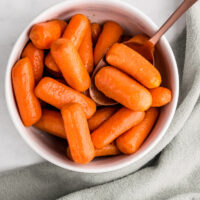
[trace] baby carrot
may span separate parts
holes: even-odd
[[[68,84],[73,88],[81,92],[85,91],[89,88],[90,82],[90,77],[88,72],[84,65],[78,52],[70,40],[66,39],[58,39],[52,44],[51,49],[51,54],[54,60],[58,66],[63,76]]]
[[[82,14],[75,14],[71,19],[67,27],[64,32],[63,36],[62,37],[67,39],[71,41],[77,50],[78,50],[81,44],[89,26],[90,26],[90,23],[87,17]]]
[[[49,70],[49,72],[57,77],[58,77],[62,76],[60,71],[52,56],[50,52],[46,55],[45,60],[45,65],[47,69],[48,72]]]
[[[161,83],[161,76],[159,72],[151,63],[138,53],[134,50],[130,48],[123,44],[115,43],[109,50],[106,56],[106,61],[110,64],[121,70],[125,72],[134,78],[148,88],[154,88],[158,87]]]
[[[96,44],[97,41],[101,31],[101,27],[100,24],[96,23],[92,23],[91,25],[92,39],[94,44]]]
[[[97,64],[100,60],[106,53],[111,46],[115,43],[119,41],[120,38],[123,33],[123,30],[121,26],[115,22],[109,21],[103,25],[103,29],[97,41],[94,51],[94,62],[96,66]]]
[[[91,134],[92,140],[95,147],[95,148],[100,149],[104,147],[115,140],[118,137],[126,131],[128,130],[142,121],[145,115],[145,113],[143,112],[135,112],[127,108],[123,107],[107,120],[100,126]]]
[[[163,87],[159,87],[157,88],[151,89],[150,92],[152,96],[152,107],[159,107],[163,106],[167,104],[171,101],[172,97],[171,91],[168,89]]]
[[[61,113],[63,118],[66,135],[68,142],[72,158],[76,163],[81,164],[85,164],[89,162],[94,158],[95,154],[94,146],[93,145],[90,134],[87,121],[85,114],[80,105],[76,103],[72,103],[67,105],[62,108]]]
[[[126,154],[132,154],[136,152],[140,147],[150,132],[158,116],[159,112],[157,108],[150,108],[146,113],[144,120],[139,124],[135,126],[129,130],[119,137],[116,141],[117,146],[121,152],[125,153]]]
[[[29,58],[33,67],[33,71],[36,84],[42,77],[44,65],[43,63],[44,55],[44,50],[39,49],[32,44],[32,42],[29,42],[25,48],[22,53],[22,58],[27,57]]]
[[[130,42],[134,42],[138,44],[144,44],[148,39],[149,41],[149,37],[147,35],[143,34],[138,34],[134,36],[127,41]]]
[[[59,20],[53,20],[51,21],[45,22],[34,25],[32,28],[29,36],[31,40],[36,47],[40,49],[49,49],[52,43],[60,37],[66,26],[67,25],[65,21]]]
[[[133,37],[128,41],[126,43],[127,46],[129,46],[141,55],[145,58],[151,63],[153,63],[153,58],[155,47],[150,41],[149,43],[149,37],[147,35],[143,34],[139,34]],[[131,45],[132,42],[134,42],[134,45]]]
[[[25,58],[21,59],[16,63],[12,69],[12,82],[16,99],[17,104],[21,118],[25,126],[30,126],[37,122],[40,119],[41,115],[41,106],[38,99],[36,97],[33,90],[34,90],[35,80],[34,81],[33,67],[29,58]]]
[[[93,71],[93,67],[94,63],[93,60],[93,47],[91,31],[91,27],[89,26],[84,37],[82,42],[78,50],[80,56],[84,65],[88,72],[89,73],[91,73]]]
[[[49,77],[44,77],[38,84],[36,88],[35,89],[35,93],[37,97],[49,104],[59,109],[61,109],[65,104],[72,103],[79,103],[82,107],[87,117],[88,118],[89,118],[95,113],[96,109],[96,104],[88,97],[83,94],[78,92],[67,86]]]
[[[46,109],[43,109],[42,112],[42,116],[39,121],[34,124],[34,126],[46,132],[65,139],[66,137],[65,133],[63,120],[61,115],[60,112]]]
[[[92,131],[96,129],[98,127],[105,121],[109,118],[116,112],[118,108],[117,106],[112,106],[114,107],[108,107],[102,108],[96,111],[96,112],[88,121],[88,123],[90,131]]]
[[[108,156],[112,156],[121,154],[121,153],[118,149],[114,143],[111,143],[100,149],[95,149],[95,157],[101,157]],[[71,160],[73,161],[69,147],[67,147],[67,157]]]
[[[100,149],[95,149],[95,157],[99,157],[108,156],[118,155],[121,154],[121,153],[114,143],[110,143],[112,144],[109,144],[104,147]]]
[[[103,68],[97,73],[95,77],[95,81],[96,87],[108,97],[120,103],[126,107],[135,111],[144,111],[148,109],[151,106],[152,102],[152,98],[150,92],[145,88],[137,82],[124,73],[113,67],[108,66]]]

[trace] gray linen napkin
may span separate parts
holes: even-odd
[[[0,174],[0,199],[7,200],[17,200],[54,199],[59,198],[63,200],[100,199],[112,199],[119,200],[138,199],[142,200],[169,199],[177,200],[181,199],[200,199],[200,101],[198,101],[200,93],[200,3],[197,3],[187,14],[187,28],[186,51],[184,52],[185,37],[185,33],[175,43],[173,48],[178,61],[181,78],[181,94],[178,108],[172,123],[165,136],[159,144],[146,157],[135,164],[114,172],[98,174],[86,174],[73,172],[59,168],[47,162],[16,170]],[[146,160],[150,160],[162,150],[160,156],[150,165],[139,170],[144,165]],[[185,62],[183,66],[184,53],[185,55]]]

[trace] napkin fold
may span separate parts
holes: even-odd
[[[144,200],[167,199],[175,200],[190,199],[200,199],[200,103],[199,99],[200,91],[200,4],[198,1],[188,12],[186,18],[186,42],[184,33],[175,42],[173,48],[178,62],[181,79],[181,85],[179,105],[171,125],[167,132],[159,144],[141,160],[134,164],[117,171],[99,174],[86,174],[68,171],[55,166],[47,162],[42,163],[0,174],[0,199],[9,200],[15,199],[26,200],[44,199],[77,200],[111,200]],[[160,152],[161,152],[151,164],[139,169],[152,159]],[[184,49],[186,43],[186,48]]]

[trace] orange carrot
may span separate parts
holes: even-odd
[[[66,29],[65,29],[64,33],[62,37],[67,39],[71,41],[77,50],[78,50],[81,44],[89,26],[90,26],[90,23],[87,17],[81,14],[75,14],[71,19]]]
[[[126,131],[128,130],[142,121],[145,115],[145,113],[143,112],[135,112],[129,109],[123,107],[112,116],[94,131],[91,135],[93,143],[95,147],[95,148],[100,149],[104,147],[115,140],[118,137]]]
[[[96,66],[97,64],[100,60],[106,53],[111,46],[118,41],[123,33],[123,30],[121,26],[115,22],[109,21],[103,25],[103,29],[99,37],[96,45],[94,51],[94,61]]]
[[[33,71],[35,79],[36,84],[42,77],[44,65],[43,63],[44,55],[44,51],[35,47],[30,41],[24,49],[22,53],[22,58],[27,57],[29,58],[33,67]]]
[[[121,41],[121,42],[125,42],[130,40],[131,38],[131,37],[127,35],[123,35]]]
[[[73,88],[81,92],[85,91],[89,88],[90,82],[90,77],[84,65],[78,52],[75,48],[71,41],[67,39],[59,39],[53,43],[51,47],[51,54],[63,75],[63,76],[68,84]]]
[[[32,28],[29,36],[31,40],[36,47],[40,49],[49,49],[52,43],[60,37],[66,26],[67,25],[65,21],[59,20],[53,20],[51,21],[45,22],[34,25]]]
[[[121,153],[118,149],[114,143],[111,143],[100,149],[95,149],[95,157],[101,157],[108,156],[112,156],[121,154]],[[71,160],[73,161],[69,147],[67,147],[67,157]]]
[[[95,79],[95,83],[97,88],[101,91],[108,97],[120,103],[126,107],[135,111],[144,111],[148,109],[151,106],[152,102],[152,98],[150,92],[145,88],[137,82],[129,77],[129,76],[115,68],[107,66],[103,68],[96,74]]]
[[[155,46],[150,42],[149,41],[149,37],[147,35],[143,34],[139,34],[133,37],[128,41],[127,40],[126,45],[132,48],[133,49],[145,58],[151,63],[153,63],[154,59],[154,54]],[[131,44],[134,43],[134,45]]]
[[[146,113],[144,120],[139,124],[135,126],[129,130],[119,137],[116,141],[117,146],[121,152],[125,153],[126,154],[132,154],[136,152],[140,147],[150,132],[152,128],[155,123],[158,116],[159,112],[157,108],[150,108]]]
[[[112,106],[114,107],[105,107],[98,110],[96,112],[88,121],[88,123],[90,131],[93,131],[97,128],[105,121],[109,118],[116,112],[118,108],[117,106]]]
[[[63,107],[61,111],[62,116],[63,118],[66,135],[68,142],[72,158],[76,163],[81,164],[85,164],[89,162],[94,158],[95,154],[94,146],[93,146],[88,126],[86,117],[84,112],[79,104],[73,103],[74,104],[69,104]]]
[[[172,97],[171,91],[168,89],[163,87],[159,87],[157,88],[151,89],[150,92],[152,96],[152,107],[159,107],[163,106],[167,104],[171,101]]]
[[[134,42],[140,44],[144,44],[148,39],[149,41],[149,37],[147,35],[143,34],[138,34],[134,36],[127,41],[130,42]]]
[[[89,26],[84,37],[82,42],[80,46],[78,51],[83,63],[86,68],[89,74],[90,73],[93,71],[94,62],[93,61],[93,47],[91,31],[91,27]]]
[[[45,65],[47,69],[47,71],[53,75],[55,75],[55,77],[61,77],[62,75],[59,69],[52,56],[50,52],[46,55],[45,60]]]
[[[158,87],[161,83],[161,76],[159,72],[153,65],[137,52],[123,44],[121,44],[117,43],[112,46],[108,52],[106,56],[106,61],[110,64],[125,72],[130,75],[145,86],[145,87],[150,88],[154,88]]]
[[[38,99],[36,97],[33,90],[34,90],[35,81],[34,80],[33,67],[29,58],[28,59],[27,57],[20,60],[16,63],[12,69],[12,81],[16,100],[21,118],[25,126],[30,126],[37,122],[40,119],[41,115],[41,106]]]
[[[93,42],[95,45],[97,41],[101,31],[101,27],[100,24],[96,23],[92,23],[91,25],[92,37]]]
[[[35,89],[35,93],[37,97],[51,105],[59,109],[60,109],[65,105],[69,103],[79,103],[82,107],[87,117],[88,118],[89,118],[95,113],[96,109],[96,104],[89,98],[83,94],[78,92],[67,86],[49,77],[44,77],[38,84],[36,88]]]
[[[112,144],[109,144],[104,147],[100,149],[95,149],[95,157],[110,156],[122,154],[120,152],[114,143],[110,143]]]
[[[65,133],[63,120],[61,115],[60,112],[46,109],[43,109],[42,112],[42,116],[39,121],[34,124],[34,126],[46,132],[54,135],[58,137],[63,138],[65,139],[66,137]]]

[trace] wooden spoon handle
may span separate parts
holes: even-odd
[[[164,24],[155,34],[149,41],[153,44],[156,45],[157,43],[165,32],[182,16],[192,5],[198,1],[199,0],[184,0],[183,2],[177,9],[169,18]]]

